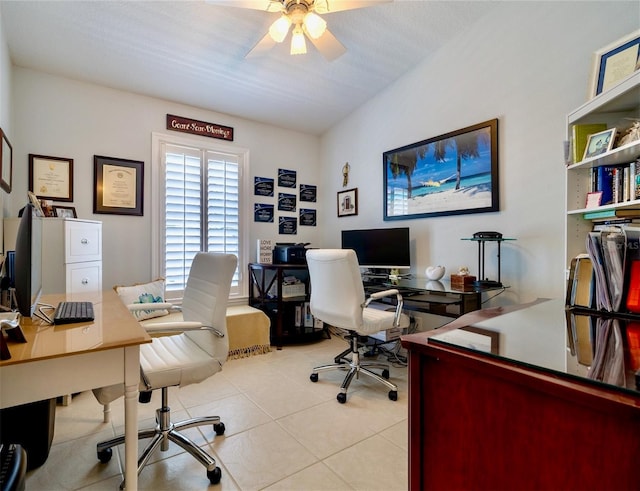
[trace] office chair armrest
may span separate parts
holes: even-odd
[[[393,326],[397,328],[400,324],[400,317],[402,313],[403,305],[403,298],[397,289],[391,289],[373,293],[368,297],[362,307],[366,307],[373,301],[382,298],[395,295],[397,303],[395,313]]]
[[[190,331],[207,330],[211,330],[216,336],[221,338],[224,337],[224,333],[217,329],[211,326],[205,326],[201,323],[196,321],[177,321],[175,322],[166,322],[144,323],[143,328],[150,334],[173,333],[178,333]]]
[[[166,310],[177,310],[173,304],[164,302],[159,302],[157,303],[142,303],[128,304],[127,309],[132,312],[137,311],[143,310],[147,311],[168,309]]]

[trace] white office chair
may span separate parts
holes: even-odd
[[[168,402],[168,387],[187,385],[200,382],[220,371],[228,356],[228,343],[226,325],[226,309],[232,279],[238,261],[235,255],[199,252],[193,260],[184,294],[181,313],[153,319],[140,323],[151,333],[172,333],[168,335],[154,338],[150,344],[140,345],[141,380],[140,392],[161,389],[162,407],[156,410],[156,428],[139,431],[138,439],[153,438],[140,456],[138,463],[138,474],[159,445],[162,451],[168,450],[170,440],[188,452],[206,467],[207,476],[212,484],[220,482],[221,472],[214,459],[179,431],[185,429],[211,423],[217,435],[224,434],[225,428],[218,415],[171,423]],[[124,386],[121,384],[93,390],[94,394],[100,403],[106,405],[124,394]],[[124,435],[97,444],[98,459],[105,464],[112,457],[112,447],[124,443]]]
[[[341,403],[345,403],[347,398],[347,390],[354,376],[366,375],[383,384],[390,389],[388,396],[390,400],[397,400],[397,386],[389,381],[389,365],[373,362],[364,362],[360,361],[359,338],[396,327],[404,328],[409,326],[409,317],[402,313],[403,300],[397,289],[392,289],[374,293],[366,299],[357,257],[354,251],[349,249],[311,249],[306,253],[311,285],[310,308],[313,315],[327,324],[347,331],[350,348],[336,357],[335,363],[314,368],[310,378],[312,382],[318,382],[318,372],[337,369],[348,371],[336,399]],[[396,296],[397,304],[395,311],[389,311],[368,307],[372,301],[389,296]],[[373,372],[371,368],[383,369],[381,375]],[[350,353],[350,358],[345,357]]]

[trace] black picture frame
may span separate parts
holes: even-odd
[[[12,163],[12,146],[5,132],[0,127],[0,188],[10,194],[12,187],[12,172],[13,168]]]
[[[97,214],[112,214],[138,216],[143,216],[144,188],[144,162],[103,156],[94,156],[94,189],[93,212]]]
[[[385,221],[499,211],[498,148],[498,119],[493,119],[388,151],[383,152],[383,217]]]
[[[39,199],[46,200],[51,200],[63,202],[73,202],[74,180],[73,159],[33,154],[29,154],[29,191],[32,191]]]
[[[77,213],[75,207],[70,206],[66,206],[54,205],[53,210],[54,216],[60,218],[77,218]]]

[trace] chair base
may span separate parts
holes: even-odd
[[[347,391],[354,377],[358,379],[360,374],[366,375],[381,383],[390,389],[388,396],[390,400],[397,400],[397,386],[387,380],[389,377],[389,366],[385,364],[373,362],[361,362],[358,342],[359,338],[358,334],[352,331],[347,337],[350,347],[335,357],[333,364],[325,365],[314,368],[310,378],[313,383],[318,381],[318,372],[332,370],[349,370],[340,388],[340,392],[337,396],[338,402],[345,403],[347,398]],[[382,370],[382,374],[379,375],[371,370],[373,368]],[[351,359],[345,357],[351,353]]]
[[[221,478],[221,471],[213,458],[187,437],[179,431],[198,426],[212,424],[217,435],[224,435],[225,427],[218,416],[211,416],[194,418],[173,424],[170,419],[170,409],[168,405],[168,387],[162,389],[162,407],[156,410],[156,427],[152,429],[140,430],[137,435],[139,440],[151,438],[151,442],[147,445],[139,458],[137,472],[139,474],[155,450],[160,447],[161,451],[167,451],[169,447],[169,441],[174,442],[190,454],[206,468],[207,477],[213,485],[219,483]],[[97,444],[97,457],[104,464],[112,458],[112,448],[125,442],[124,434]],[[122,481],[119,489],[124,489],[126,481]]]

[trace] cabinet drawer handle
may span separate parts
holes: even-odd
[[[82,240],[81,238],[81,243],[84,244],[88,244],[89,240],[88,242],[88,239],[84,238]]]
[[[87,285],[89,282],[88,278],[83,278],[81,282],[83,285]]]

